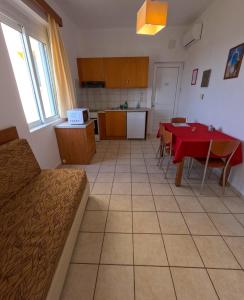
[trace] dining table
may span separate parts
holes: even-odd
[[[177,164],[177,168],[175,180],[175,186],[181,186],[181,184],[184,167],[185,158],[189,157],[192,158],[206,158],[208,153],[210,142],[211,140],[216,141],[222,141],[239,140],[218,130],[212,129],[205,125],[200,123],[186,123],[182,124],[164,123],[160,123],[160,126],[163,125],[167,131],[172,132],[173,144],[173,163]],[[232,167],[242,163],[243,159],[242,154],[242,144],[241,141],[231,160],[227,172],[227,180]],[[160,137],[159,130],[157,136]],[[220,184],[222,184],[222,179],[220,179]]]

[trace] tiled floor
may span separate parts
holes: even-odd
[[[159,143],[156,139],[146,141],[104,141],[97,144],[97,152],[93,159],[92,164],[85,166],[91,186],[91,192],[62,295],[63,300],[79,299],[84,300],[164,300],[178,299],[183,300],[210,300],[214,299],[233,300],[240,300],[244,298],[244,200],[240,198],[228,187],[223,197],[216,178],[210,178],[204,189],[203,194],[200,194],[199,183],[201,169],[195,168],[192,173],[193,179],[184,178],[182,187],[178,188],[174,186],[175,166],[171,167],[166,180],[162,169],[157,166],[155,155]]]

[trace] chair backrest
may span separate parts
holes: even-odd
[[[165,127],[163,127],[162,134],[163,139],[164,143],[168,145],[172,145],[172,133],[166,130]]]
[[[186,123],[187,119],[184,117],[173,117],[175,118],[171,118],[171,123]]]
[[[221,157],[229,157],[229,156],[234,154],[238,147],[240,143],[241,142],[237,140],[225,141],[218,141],[212,140],[210,143],[210,152],[215,155]]]

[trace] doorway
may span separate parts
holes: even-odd
[[[183,63],[156,63],[154,67],[153,93],[152,96],[152,132],[155,133],[157,132],[160,122],[169,122],[173,116],[177,115],[178,111],[178,104],[180,92],[181,79],[182,75],[183,67]]]

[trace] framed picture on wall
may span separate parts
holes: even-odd
[[[239,75],[240,70],[244,53],[244,43],[242,44],[237,46],[231,49],[230,49],[227,61],[225,72],[224,79],[230,79],[237,78]]]
[[[208,87],[209,85],[211,73],[211,69],[207,70],[206,69],[203,73],[201,85],[201,87]]]
[[[192,73],[192,78],[191,85],[196,85],[197,81],[198,73],[198,69],[194,69]]]

